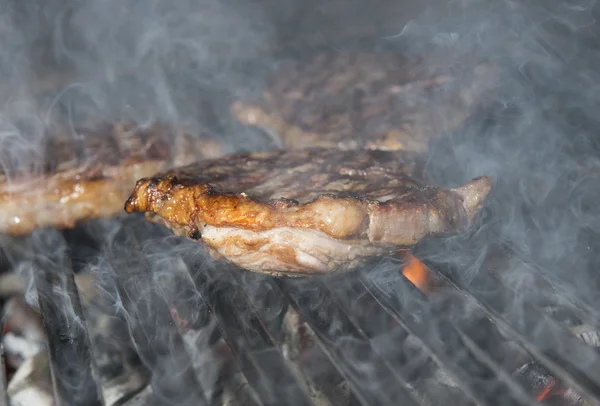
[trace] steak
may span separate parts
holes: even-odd
[[[282,148],[330,147],[345,149],[370,149],[426,151],[430,142],[442,134],[456,129],[485,98],[486,92],[494,84],[495,71],[490,64],[474,64],[471,71],[458,74],[438,73],[426,73],[420,62],[409,60],[400,54],[391,52],[321,51],[306,58],[285,63],[270,78],[265,89],[259,97],[236,100],[231,106],[232,114],[243,124],[258,127],[275,139]]]
[[[347,150],[313,148],[309,149],[230,155],[219,159],[200,162],[139,180],[125,207],[127,212],[145,212],[148,219],[166,225],[176,234],[201,241],[208,247],[210,252],[248,270],[279,275],[297,275],[334,272],[353,268],[369,257],[390,253],[400,248],[408,248],[427,236],[457,232],[465,227],[480,209],[492,186],[491,179],[487,177],[478,178],[457,189],[449,190],[418,182],[414,175],[420,166],[411,154],[403,151]]]
[[[15,235],[26,235],[38,227],[51,226],[61,228],[72,227],[77,221],[90,218],[112,216],[121,212],[123,204],[132,191],[136,181],[142,177],[152,175],[171,166],[185,165],[203,157],[214,157],[221,153],[220,146],[205,135],[196,136],[158,124],[148,127],[139,127],[123,123],[112,125],[102,125],[76,130],[53,131],[44,137],[40,146],[35,146],[29,154],[22,153],[21,161],[14,161],[14,153],[19,147],[10,148],[4,144],[11,157],[2,157],[2,171],[0,175],[0,232]]]

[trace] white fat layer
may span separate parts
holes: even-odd
[[[336,239],[321,231],[309,229],[282,227],[261,231],[255,231],[237,228],[206,225],[201,230],[203,241],[220,255],[239,266],[252,271],[278,274],[297,273],[326,273],[350,269],[360,264],[365,258],[389,253],[392,248],[385,246],[376,246],[365,240],[344,240]]]

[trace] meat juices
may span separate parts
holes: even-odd
[[[412,246],[426,236],[457,232],[465,227],[480,209],[492,186],[491,178],[480,177],[459,188],[450,190],[419,183],[412,176],[416,167],[409,154],[401,151],[347,150],[314,148],[309,149],[230,155],[219,159],[200,162],[138,181],[134,191],[124,206],[127,212],[145,212],[149,220],[164,224],[176,233],[201,241],[214,253],[248,270],[278,275],[300,275],[336,272],[353,268],[369,257],[390,253],[399,248]]]
[[[40,227],[49,226],[61,228],[72,227],[79,220],[116,215],[122,210],[123,202],[131,192],[137,180],[145,176],[149,176],[170,166],[181,165],[193,162],[202,157],[214,157],[221,154],[220,145],[204,136],[198,137],[157,124],[146,128],[124,124],[98,126],[91,129],[67,130],[49,136],[44,139],[44,145],[35,151],[36,155],[26,167],[20,162],[14,165],[3,163],[0,172],[0,232],[15,235],[25,235]]]
[[[471,72],[461,72],[462,80],[444,73],[427,75],[418,61],[410,61],[400,54],[389,52],[356,52],[322,51],[304,59],[283,64],[273,75],[261,95],[253,99],[238,100],[231,105],[232,114],[242,123],[260,128],[279,141],[282,148],[322,147],[348,149],[408,150],[422,153],[426,151],[430,141],[447,132],[457,129],[476,107],[484,101],[487,90],[495,83],[495,71],[489,63],[474,64]]]

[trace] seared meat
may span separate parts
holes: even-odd
[[[462,72],[462,80],[446,74],[425,75],[417,61],[409,61],[397,53],[383,52],[331,52],[318,52],[311,58],[284,64],[273,76],[261,96],[253,100],[240,100],[233,103],[231,109],[234,116],[244,124],[259,127],[276,139],[283,148],[331,147],[346,149],[370,149],[425,151],[433,138],[455,129],[463,122],[493,84],[494,70],[489,64],[480,64],[470,72]]]
[[[318,149],[311,149],[232,155],[216,160],[208,160],[138,181],[134,191],[124,206],[127,212],[146,212],[148,219],[164,224],[178,234],[203,241],[214,252],[245,269],[274,274],[304,274],[332,272],[352,268],[368,257],[387,253],[399,248],[412,246],[425,236],[458,231],[468,223],[479,210],[491,187],[491,180],[486,177],[477,178],[460,188],[449,190],[419,183],[410,176],[417,166],[406,152],[393,151]]]
[[[5,157],[0,174],[0,232],[16,235],[24,235],[39,227],[49,226],[60,227],[72,227],[77,220],[115,215],[122,210],[123,202],[131,192],[137,180],[145,176],[149,176],[170,166],[184,165],[193,162],[202,157],[214,157],[221,153],[219,146],[213,141],[157,125],[146,128],[119,124],[51,134],[44,138],[44,145],[36,149],[34,159],[30,157],[28,166],[19,161],[12,164]]]

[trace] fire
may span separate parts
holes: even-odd
[[[567,396],[568,389],[561,385],[560,383],[553,379],[550,379],[539,391],[536,397],[536,402],[543,402],[555,396],[563,397]]]
[[[555,380],[550,380],[547,385],[542,388],[539,392],[536,398],[537,402],[542,402],[548,399],[552,394],[555,388],[556,384]]]
[[[405,262],[402,272],[404,276],[414,284],[420,290],[425,293],[429,291],[431,287],[431,277],[430,270],[419,260],[408,252],[404,252],[403,255]]]

